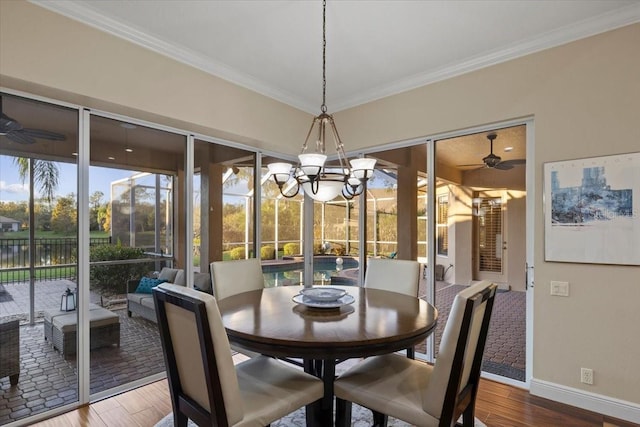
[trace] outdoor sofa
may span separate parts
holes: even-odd
[[[127,308],[129,317],[135,314],[153,322],[157,322],[153,297],[152,293],[140,292],[141,278],[127,281]],[[164,267],[158,275],[157,280],[181,286],[186,286],[185,270]],[[194,287],[198,290],[212,294],[211,278],[209,273],[196,273],[194,275]]]

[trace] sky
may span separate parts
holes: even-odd
[[[28,182],[23,183],[18,173],[18,169],[13,162],[13,157],[0,155],[0,201],[27,201],[29,196],[28,187]],[[90,189],[89,194],[99,191],[103,192],[105,196],[103,201],[108,200],[111,189],[111,182],[131,176],[134,172],[125,170],[95,167],[90,167],[89,185]],[[57,163],[60,172],[58,188],[56,194],[65,196],[71,193],[77,194],[77,169],[75,164],[63,163]],[[37,193],[35,197],[40,197]]]

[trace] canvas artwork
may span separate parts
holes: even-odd
[[[545,237],[545,260],[549,261],[632,265],[640,265],[640,152],[608,156],[546,163],[544,167]]]

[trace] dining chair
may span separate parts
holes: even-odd
[[[370,258],[367,262],[367,269],[365,274],[364,287],[391,291],[413,296],[418,297],[420,276],[420,265],[417,261],[379,258]]]
[[[216,299],[220,300],[243,292],[260,289],[264,288],[264,278],[260,260],[256,258],[226,261],[215,261],[210,264],[210,270],[212,279],[213,293]]]
[[[475,405],[484,350],[497,286],[484,280],[456,294],[443,334],[437,358],[433,366],[395,354],[369,357],[339,376],[334,383],[336,402],[336,427],[342,427],[351,425],[351,410],[352,402],[368,408],[374,412],[374,426],[386,426],[388,415],[419,427],[454,426],[462,414],[462,426],[473,426]]]
[[[247,291],[256,290],[264,288],[264,278],[260,260],[256,258],[249,258],[249,259],[222,261],[215,261],[210,264],[210,272],[212,280],[213,295],[219,300]],[[257,357],[259,353],[244,349],[232,344],[231,347],[233,351],[244,354],[249,357]]]
[[[233,426],[265,426],[304,406],[319,405],[325,389],[321,380],[270,357],[259,356],[234,365],[227,336],[215,298],[208,294],[181,286],[164,283],[153,289],[154,300],[165,361],[174,417],[174,426],[186,426],[189,418],[198,425]],[[317,421],[313,417],[309,417],[310,424],[316,425]]]
[[[364,287],[391,291],[405,294],[411,296],[418,297],[420,277],[420,263],[416,261],[410,260],[386,259],[382,258],[370,258],[367,262],[367,267],[365,275]],[[407,358],[415,359],[415,349],[412,347],[407,349]]]

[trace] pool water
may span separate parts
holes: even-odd
[[[340,271],[344,269],[354,268],[358,268],[358,261],[350,257],[344,257],[342,265],[337,264],[335,258],[331,258],[326,260],[316,258],[314,261],[314,270],[313,274],[314,280],[314,285],[329,285],[331,282],[331,276],[335,275]],[[297,265],[292,265],[292,269],[285,271],[264,271],[265,285],[267,287],[298,285],[302,285],[304,281],[304,270]]]

